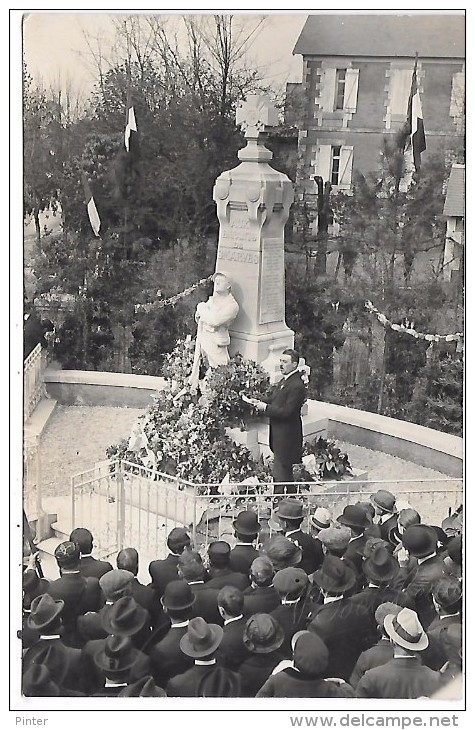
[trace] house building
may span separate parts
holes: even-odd
[[[298,196],[311,202],[316,192],[314,176],[318,175],[331,182],[334,191],[351,189],[353,171],[357,169],[365,174],[379,169],[384,136],[394,134],[405,122],[416,52],[418,53],[417,76],[424,121],[427,150],[424,155],[451,146],[464,136],[465,39],[465,15],[433,15],[425,14],[403,15],[329,15],[309,15],[298,39],[293,52],[303,56],[303,81],[304,109],[299,126],[297,184]]]
[[[462,275],[454,272],[463,272],[464,223],[465,217],[465,165],[453,164],[448,182],[443,214],[447,218],[443,265],[444,278],[449,281]]]

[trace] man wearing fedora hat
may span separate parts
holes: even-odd
[[[361,574],[364,547],[367,537],[364,531],[372,524],[365,509],[359,505],[346,505],[342,514],[337,517],[337,522],[350,528],[352,533],[348,546],[344,554],[345,558],[353,562],[358,576]]]
[[[152,676],[145,676],[137,681],[129,684],[119,692],[118,697],[166,697],[166,691],[155,683]]]
[[[115,602],[124,596],[132,594],[130,588],[134,575],[129,571],[121,569],[114,569],[105,573],[99,580],[99,584],[105,600],[104,604],[98,611],[92,612],[92,611],[78,617],[77,624],[78,632],[83,642],[106,638],[108,633],[103,624],[103,616]]]
[[[65,696],[84,697],[85,693],[72,689],[63,687],[56,682],[52,677],[48,667],[40,663],[36,663],[23,670],[22,681],[22,695],[26,697],[54,697]]]
[[[201,617],[197,617],[190,620],[187,629],[187,633],[180,639],[180,648],[183,653],[194,660],[194,665],[185,672],[172,678],[167,684],[166,689],[167,695],[171,697],[197,697],[200,684],[203,678],[216,664],[216,653],[223,637],[223,628],[216,624],[209,624]],[[239,678],[236,674],[236,682],[239,683]]]
[[[187,582],[183,580],[176,580],[167,584],[164,594],[161,600],[165,611],[171,621],[171,625],[166,635],[151,648],[149,652],[152,668],[152,674],[157,684],[161,687],[165,687],[171,678],[186,671],[193,666],[193,660],[181,651],[180,640],[187,632],[189,622],[193,615],[193,608],[196,598]]]
[[[282,697],[305,698],[309,697],[320,698],[332,698],[355,697],[354,693],[351,687],[344,682],[324,679],[328,661],[328,650],[322,639],[308,631],[299,631],[292,638],[292,662],[285,661],[275,668],[272,674],[258,692],[256,697]]]
[[[107,606],[101,617],[105,638],[93,639],[86,642],[82,649],[82,657],[85,668],[85,679],[87,683],[87,690],[92,693],[102,686],[102,676],[98,673],[94,658],[98,651],[103,650],[106,640],[110,635],[123,636],[130,638],[132,645],[139,650],[137,669],[141,671],[143,657],[146,651],[150,637],[150,614],[138,604],[132,596],[126,594],[112,604]],[[150,673],[150,666],[148,656],[144,673]]]
[[[139,558],[138,551],[134,548],[131,547],[120,550],[116,559],[117,569],[128,571],[134,576],[130,582],[128,590],[135,600],[140,605],[150,613],[153,628],[156,631],[163,627],[165,633],[169,627],[169,623],[163,613],[162,605],[155,591],[149,586],[144,585],[138,581],[137,577],[139,568]]]
[[[300,566],[307,574],[313,573],[320,566],[323,561],[323,553],[321,543],[316,541],[311,535],[302,531],[301,526],[304,517],[303,510],[303,503],[295,498],[287,498],[280,501],[274,515],[283,526],[284,536],[297,544],[302,551],[302,556]]]
[[[280,597],[272,583],[275,572],[272,563],[268,557],[263,555],[255,559],[251,565],[250,572],[251,586],[244,591],[244,600],[243,613],[247,618],[258,613],[269,613],[280,604]]]
[[[210,669],[202,678],[198,687],[197,696],[206,698],[229,697],[241,697],[241,684],[239,675],[232,671],[224,667],[216,666]]]
[[[149,565],[149,573],[152,579],[151,586],[157,594],[158,598],[162,597],[166,586],[168,582],[178,579],[178,562],[180,555],[191,547],[191,539],[187,531],[181,527],[176,527],[172,529],[167,538],[167,546],[170,552],[165,559],[151,561]]]
[[[233,586],[242,591],[249,587],[249,578],[241,572],[233,571],[230,567],[230,560],[231,546],[225,541],[215,541],[210,543],[208,548],[209,566],[208,572],[210,577],[206,583],[208,588],[222,589],[225,586]]]
[[[202,560],[201,556],[198,552],[186,551],[180,556],[178,564],[178,577],[185,580],[190,587],[196,599],[193,606],[193,615],[202,617],[209,623],[213,623],[222,624],[222,618],[219,612],[217,602],[217,598],[219,591],[217,588],[209,588],[205,582],[206,570]]]
[[[276,572],[288,567],[301,567],[302,551],[298,544],[287,538],[282,535],[275,535],[268,540],[261,548],[262,554],[268,557],[272,564]]]
[[[323,605],[317,606],[310,618],[308,629],[319,636],[326,644],[329,651],[328,677],[336,677],[348,681],[359,654],[361,654],[359,617],[352,611],[349,597],[354,587],[356,580],[355,571],[336,556],[326,555],[320,570],[313,575],[313,581],[320,587],[323,597]]]
[[[23,657],[23,671],[36,664],[43,664],[49,668],[51,678],[60,688],[81,691],[83,680],[83,664],[80,650],[66,645],[62,639],[62,616],[64,609],[64,601],[54,599],[48,594],[43,594],[33,599],[27,622],[28,627],[38,633],[39,639],[25,653]]]
[[[281,604],[270,613],[280,625],[284,632],[284,641],[281,647],[282,652],[286,657],[291,657],[291,639],[294,634],[305,627],[310,608],[307,598],[308,578],[306,573],[301,568],[287,567],[277,572],[274,577],[273,582],[275,588],[280,597]]]
[[[378,641],[372,646],[361,653],[354,668],[349,681],[352,687],[356,688],[361,678],[368,670],[385,664],[393,658],[393,647],[384,627],[384,618],[389,614],[395,615],[403,608],[395,603],[387,602],[381,604],[376,608],[375,615],[375,620],[379,637]]]
[[[257,537],[262,528],[256,513],[252,510],[246,510],[240,512],[232,524],[237,541],[230,553],[229,564],[232,571],[239,572],[248,576],[250,567],[253,561],[259,554],[254,546]]]
[[[408,608],[404,608],[396,614],[388,614],[384,619],[384,627],[394,649],[394,658],[385,664],[369,670],[363,675],[356,688],[357,697],[372,698],[401,699],[415,699],[423,697],[429,697],[441,687],[441,678],[439,673],[422,664],[420,660],[420,653],[427,648],[429,641],[416,612]]]
[[[380,489],[370,497],[371,502],[375,510],[375,522],[379,527],[380,535],[385,541],[389,541],[389,533],[395,528],[397,524],[398,515],[396,505],[396,498],[392,493],[384,489]]]
[[[388,602],[399,602],[404,607],[411,601],[396,588],[392,588],[392,584],[400,570],[398,562],[388,551],[384,542],[374,548],[368,558],[363,561],[363,571],[368,584],[364,589],[349,598],[349,604],[353,612],[359,619],[359,640],[362,651],[374,645],[378,639],[378,632],[375,620],[375,611],[380,604]]]
[[[51,582],[48,587],[48,593],[55,599],[64,600],[64,608],[62,616],[63,622],[63,640],[69,645],[80,648],[83,642],[77,631],[77,618],[89,611],[94,612],[99,610],[104,602],[104,597],[100,588],[98,579],[93,577],[83,577],[80,572],[80,550],[76,543],[70,541],[66,541],[57,546],[54,553],[61,577]]]
[[[21,638],[23,651],[38,641],[39,637],[38,631],[29,628],[27,621],[30,614],[31,603],[34,598],[47,592],[49,581],[44,578],[40,578],[35,568],[37,553],[31,553],[28,559],[27,565],[22,575],[22,629],[16,634]]]
[[[284,631],[274,617],[268,614],[263,613],[253,615],[247,620],[243,636],[243,641],[249,653],[249,657],[241,664],[239,672],[241,677],[242,685],[242,697],[255,697],[257,693],[271,674],[274,668],[281,662],[284,657],[281,651],[281,647],[284,641]]]
[[[129,636],[116,634],[108,636],[103,645],[94,656],[98,686],[91,696],[108,697],[117,697],[126,687],[129,683],[133,683],[145,676],[150,676],[150,667],[149,658],[135,647]]]
[[[402,536],[402,544],[409,555],[417,559],[416,567],[408,570],[404,582],[404,594],[413,601],[414,607],[423,626],[427,629],[436,616],[435,610],[432,599],[432,591],[444,573],[444,561],[437,553],[437,534],[431,526],[421,524],[412,526],[406,529]]]

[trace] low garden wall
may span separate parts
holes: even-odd
[[[309,400],[303,418],[304,436],[309,438],[318,434],[393,455],[436,470],[453,477],[463,477],[463,442],[461,438],[411,423],[367,412],[327,403]],[[48,394],[60,403],[67,405],[108,406],[146,408],[150,403],[154,392],[163,388],[165,381],[162,377],[90,371],[73,371],[46,369],[45,382]],[[268,431],[267,426],[264,422],[258,429],[258,443],[265,447]]]

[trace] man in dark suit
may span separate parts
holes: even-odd
[[[68,541],[60,544],[55,551],[55,557],[60,571],[61,577],[49,583],[48,592],[54,599],[60,599],[64,601],[64,607],[62,615],[64,631],[63,638],[68,645],[75,647],[81,647],[83,643],[77,632],[77,618],[89,611],[95,612],[101,608],[104,602],[104,598],[97,578],[91,577],[85,577],[81,575],[79,565],[80,551],[76,543]]]
[[[207,587],[212,588],[220,589],[226,586],[234,586],[243,592],[249,585],[249,578],[243,572],[233,571],[230,567],[230,558],[231,548],[228,542],[222,541],[211,542],[208,548],[208,554],[210,566],[208,572],[210,577],[206,583]]]
[[[408,608],[404,608],[395,615],[389,614],[384,618],[384,627],[394,647],[394,655],[393,659],[382,665],[369,670],[363,675],[356,688],[356,697],[373,698],[402,699],[417,699],[423,697],[430,697],[438,690],[442,683],[440,674],[423,665],[420,660],[420,653],[428,647],[428,638],[415,612]]]
[[[182,528],[177,527],[172,529],[167,538],[167,545],[170,552],[168,556],[163,560],[156,560],[151,562],[149,566],[149,572],[152,580],[151,586],[156,592],[158,598],[162,598],[166,586],[170,581],[178,579],[178,571],[177,573],[178,560],[183,551],[189,548],[191,544],[191,539],[186,530]]]
[[[167,584],[162,600],[163,606],[171,622],[171,626],[167,634],[150,649],[149,654],[152,666],[152,674],[157,684],[161,687],[165,687],[169,680],[173,677],[184,672],[193,666],[193,660],[180,650],[180,640],[187,632],[189,621],[193,616],[193,605],[195,601],[195,597],[189,585],[183,580],[176,580]]]
[[[269,445],[274,455],[273,472],[273,478],[275,483],[274,494],[296,493],[293,474],[293,464],[301,463],[302,453],[303,433],[301,415],[301,409],[307,395],[305,386],[298,368],[299,356],[294,349],[285,349],[280,358],[280,369],[283,375],[282,379],[273,391],[268,403],[254,399],[250,399],[257,409],[269,418]]]
[[[337,517],[337,522],[350,528],[352,533],[348,546],[344,554],[345,559],[351,561],[354,565],[357,575],[361,575],[364,547],[367,537],[364,532],[371,524],[369,517],[363,507],[355,504],[356,505],[347,505],[344,509],[342,514]]]
[[[38,641],[27,650],[23,657],[23,671],[25,672],[34,665],[43,664],[48,668],[52,681],[63,688],[81,691],[83,687],[84,673],[84,668],[80,649],[65,645],[61,637],[63,625],[61,619],[64,609],[64,601],[60,599],[55,600],[48,594],[43,594],[33,599],[31,609],[27,622],[28,627],[38,633]]]
[[[355,664],[361,652],[361,646],[359,638],[359,617],[354,615],[350,602],[349,596],[356,582],[356,576],[354,570],[334,555],[326,555],[320,570],[313,575],[314,582],[320,587],[323,597],[324,603],[316,608],[311,618],[308,629],[318,635],[325,643],[329,651],[329,661],[327,669],[327,676],[339,678],[348,681]]]
[[[114,569],[104,574],[99,581],[99,585],[106,602],[99,610],[94,612],[90,611],[78,617],[77,624],[78,632],[84,642],[97,639],[105,639],[108,633],[103,624],[103,616],[108,611],[111,606],[124,596],[131,595],[130,588],[134,576],[130,571],[119,569]]]
[[[305,628],[310,607],[306,597],[308,582],[307,574],[300,568],[288,567],[277,572],[274,577],[273,582],[281,602],[279,606],[272,611],[270,615],[277,621],[284,631],[284,641],[281,647],[281,651],[286,657],[290,658],[292,654],[291,639],[294,634]]]
[[[442,576],[437,583],[432,592],[433,602],[438,616],[431,623],[427,631],[429,639],[429,654],[423,656],[424,663],[431,668],[439,670],[446,661],[445,651],[442,642],[441,637],[442,633],[446,627],[454,624],[461,625],[462,591],[462,587],[460,582],[455,576],[447,574]]]
[[[399,570],[399,565],[395,557],[389,553],[383,543],[376,546],[367,559],[363,561],[363,571],[369,583],[366,588],[350,597],[348,601],[353,615],[358,618],[359,632],[359,640],[361,651],[368,649],[378,641],[378,631],[375,618],[375,611],[380,604],[390,602],[397,604],[399,600],[404,601],[403,605],[407,605],[408,598],[396,589],[392,589],[390,585]]]
[[[444,573],[444,561],[436,552],[437,546],[437,535],[434,529],[427,525],[413,525],[405,530],[402,536],[402,544],[409,555],[417,559],[417,563],[414,568],[410,569],[405,579],[404,594],[413,601],[419,620],[426,630],[437,615],[432,600],[432,592]],[[403,569],[405,561],[404,555],[401,550],[398,554],[398,559]]]
[[[232,523],[237,541],[230,553],[229,564],[232,571],[243,573],[247,577],[253,560],[259,556],[259,554],[254,545],[261,528],[257,515],[253,510],[246,510],[239,513],[236,519]]]
[[[112,566],[109,562],[100,560],[95,558],[91,555],[93,547],[93,537],[91,533],[88,529],[80,527],[73,530],[70,535],[69,540],[77,544],[79,547],[81,555],[80,560],[80,573],[85,577],[95,577],[99,579],[107,572],[112,570]]]
[[[371,502],[375,510],[375,517],[376,523],[379,527],[380,535],[383,540],[389,543],[389,536],[397,526],[398,516],[396,505],[396,497],[387,490],[381,489],[371,496]]]
[[[146,609],[150,614],[152,622],[152,626],[156,632],[163,627],[165,633],[168,629],[170,624],[163,612],[162,605],[156,593],[150,586],[146,586],[139,582],[137,578],[139,567],[139,557],[136,548],[125,548],[117,554],[117,568],[131,572],[134,576],[129,585],[129,591],[139,605]],[[156,639],[158,642],[158,633]]]
[[[403,608],[389,601],[378,606],[375,612],[375,620],[380,639],[371,647],[361,653],[357,661],[350,678],[350,685],[355,688],[366,671],[382,665],[393,659],[393,647],[384,627],[384,619],[388,614],[396,615]]]
[[[310,535],[301,530],[301,525],[303,518],[303,503],[294,498],[288,498],[280,501],[277,509],[274,514],[282,525],[284,532],[284,536],[289,539],[300,547],[302,551],[302,556],[300,566],[307,574],[311,574],[321,566],[324,556],[321,542],[316,540]]]
[[[272,583],[274,572],[273,565],[269,558],[263,556],[255,559],[252,564],[250,570],[251,586],[244,591],[244,599],[243,612],[246,618],[258,613],[269,613],[280,604],[280,597]]]
[[[246,622],[243,612],[244,597],[242,591],[232,586],[225,586],[219,591],[217,600],[219,610],[224,622],[223,629],[223,637],[218,650],[218,659],[220,664],[230,669],[238,671],[239,666],[248,656],[248,652],[243,642],[243,634]]]
[[[193,607],[193,615],[202,617],[209,623],[222,624],[222,619],[218,609],[217,598],[219,590],[215,588],[208,588],[204,580],[206,571],[199,553],[190,551],[186,551],[179,557],[178,568],[178,577],[184,579],[190,587],[195,597],[195,601]]]
[[[168,683],[166,688],[167,696],[172,697],[197,697],[200,684],[205,675],[217,665],[216,653],[223,636],[223,628],[215,624],[208,624],[202,617],[197,617],[190,620],[187,632],[180,640],[180,646],[183,653],[194,660],[194,666],[185,672],[172,678]],[[239,686],[239,679],[236,675],[236,686]]]
[[[117,634],[107,636],[103,646],[94,656],[98,687],[92,696],[105,697],[115,697],[131,683],[150,675],[150,662],[148,657],[142,652],[136,648],[128,636]]]

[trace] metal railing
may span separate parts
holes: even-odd
[[[97,552],[103,556],[112,555],[124,547],[133,545],[138,551],[143,561],[166,557],[166,536],[175,525],[189,528],[195,548],[205,551],[210,541],[224,539],[232,543],[234,538],[233,522],[238,513],[246,508],[255,510],[263,527],[262,535],[273,534],[269,518],[283,494],[274,494],[275,485],[271,483],[259,484],[257,488],[250,485],[226,484],[226,494],[219,493],[220,484],[196,484],[126,461],[115,460],[71,478],[71,527],[83,526],[89,528],[94,534]],[[423,522],[440,525],[442,520],[462,503],[462,479],[447,479],[374,481],[360,480],[309,482],[283,486],[285,490],[295,488],[304,505],[303,529],[310,530],[310,518],[317,506],[328,508],[335,518],[342,512],[345,505],[359,501],[368,501],[371,495],[383,486],[396,495],[398,507],[411,506],[420,513]]]
[[[36,346],[24,361],[24,423],[30,417],[39,402],[45,393],[44,375],[44,371],[46,367],[46,355],[39,342]]]

